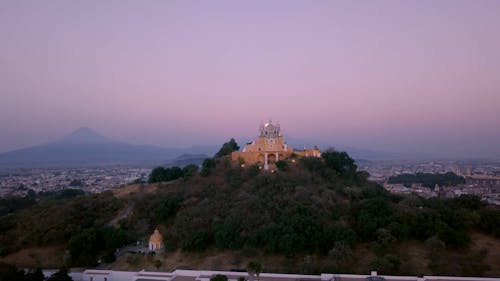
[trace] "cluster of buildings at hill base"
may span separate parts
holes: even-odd
[[[382,183],[383,187],[392,193],[405,195],[412,194],[416,194],[425,198],[437,197],[448,198],[454,198],[463,195],[474,195],[480,197],[485,203],[496,205],[500,205],[500,176],[482,175],[468,175],[464,175],[465,183],[454,186],[444,186],[440,187],[436,185],[434,188],[427,187],[420,183],[413,183],[409,188],[402,184],[390,184],[386,182]]]
[[[237,152],[232,152],[231,159],[239,162],[243,165],[248,164],[248,165],[257,164],[262,168],[266,170],[275,170],[275,163],[280,160],[284,160],[293,156],[302,157],[321,157],[321,152],[316,146],[311,149],[304,148],[300,150],[295,149],[287,144],[282,135],[279,123],[275,124],[270,121],[267,123],[261,124],[259,130],[259,135],[257,139],[246,144],[242,150]]]

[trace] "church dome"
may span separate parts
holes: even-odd
[[[151,243],[163,243],[163,238],[159,231],[157,230],[159,229],[155,229],[153,234],[150,236],[149,241]]]
[[[260,135],[264,137],[271,138],[275,138],[281,136],[279,123],[275,124],[273,124],[271,120],[270,121],[264,124],[261,124],[260,129]]]

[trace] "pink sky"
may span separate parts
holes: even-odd
[[[474,156],[500,155],[500,1],[157,1],[12,1],[0,1],[0,152],[53,140],[81,126],[88,126],[108,136],[130,142],[168,146],[183,146],[221,143],[231,137],[250,137],[256,135],[259,123],[269,118],[280,121],[285,135],[375,150],[439,153]]]

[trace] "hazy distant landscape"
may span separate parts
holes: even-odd
[[[212,147],[190,147],[182,149],[170,148],[165,148],[148,145],[135,145],[107,138],[88,128],[80,128],[72,133],[56,141],[41,145],[35,146],[0,154],[0,167],[30,167],[57,166],[61,167],[74,166],[83,166],[130,165],[141,166],[167,163],[182,155],[191,154],[209,153],[216,149]]]
[[[82,127],[61,139],[45,144],[12,151],[0,154],[0,168],[24,167],[65,166],[100,166],[121,164],[126,165],[152,165],[165,164],[171,161],[177,162],[181,159],[174,159],[181,156],[189,159],[191,154],[195,158],[203,158],[199,155],[213,155],[218,150],[218,145],[180,148],[170,148],[148,145],[135,145],[108,138],[86,127]],[[392,153],[377,152],[353,148],[346,149],[359,159],[382,160],[408,160],[417,157],[417,155],[403,155]],[[291,138],[289,143],[298,147],[317,145],[325,149],[332,145],[317,143],[312,140],[295,140]],[[340,145],[339,149],[345,148]]]
[[[149,145],[135,145],[106,137],[87,127],[81,127],[68,135],[49,143],[11,151],[0,154],[0,169],[25,168],[60,167],[108,166],[117,165],[148,166],[161,165],[172,165],[183,166],[194,163],[199,164],[206,158],[216,152],[218,145],[193,146],[182,148],[172,148]],[[500,157],[493,156],[484,158],[480,157],[475,158],[445,157],[423,153],[418,154],[386,152],[368,150],[339,145],[334,145],[312,140],[288,138],[290,145],[300,148],[316,145],[323,149],[332,147],[338,150],[346,151],[356,159],[361,161],[365,160],[372,161],[401,163],[410,162],[440,160],[460,160],[482,162],[500,161]]]

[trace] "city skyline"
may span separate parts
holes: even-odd
[[[132,1],[99,2],[33,1],[5,1],[0,4],[0,35],[4,43],[0,45],[0,153],[52,141],[85,125],[111,138],[138,144],[151,144],[166,147],[221,144],[231,138],[250,138],[256,135],[259,123],[271,119],[281,122],[284,135],[373,150],[407,153],[422,153],[461,157],[500,156],[500,130],[495,126],[500,119],[500,68],[499,1],[422,1],[408,2],[388,1],[372,2],[350,1],[287,1],[249,2],[215,1],[208,2],[178,1],[141,3]]]

